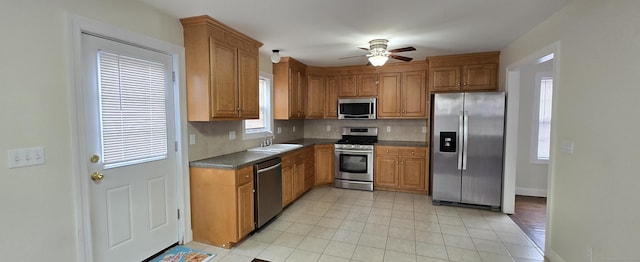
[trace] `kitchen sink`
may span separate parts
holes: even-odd
[[[251,148],[246,151],[259,152],[278,153],[282,153],[300,148],[302,147],[302,145],[296,144],[273,144],[268,146],[262,147]]]

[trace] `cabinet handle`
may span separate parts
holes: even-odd
[[[461,86],[460,82],[459,84],[458,82],[457,86]]]
[[[463,86],[467,86],[467,83],[463,83]]]
[[[250,175],[245,175],[245,179],[246,177],[248,180],[249,176]]]

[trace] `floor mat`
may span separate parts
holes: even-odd
[[[180,245],[178,245],[168,250],[151,261],[152,262],[204,262],[211,261],[216,255],[214,254]]]

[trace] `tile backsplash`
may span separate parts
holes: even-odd
[[[422,128],[427,126],[427,120],[343,120],[332,119],[328,120],[275,120],[274,125],[274,144],[302,138],[316,138],[337,139],[341,138],[342,127],[379,127],[379,140],[416,141],[426,141],[428,133],[422,133]],[[189,161],[197,160],[241,151],[258,146],[264,138],[249,139],[243,140],[243,121],[221,121],[217,122],[188,122],[188,134],[195,136],[195,144],[189,146]],[[230,139],[230,132],[235,132],[235,139]],[[387,127],[391,129],[387,133]],[[277,132],[280,127],[281,133]]]

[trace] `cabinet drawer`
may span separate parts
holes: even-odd
[[[397,156],[399,153],[399,148],[395,147],[383,146],[377,146],[379,147],[375,147],[375,153],[379,155],[393,155]]]
[[[400,150],[400,154],[401,156],[416,157],[425,157],[426,155],[426,149],[424,148],[404,148]]]
[[[236,181],[238,186],[243,185],[245,184],[253,181],[253,166],[249,166],[236,171]]]

